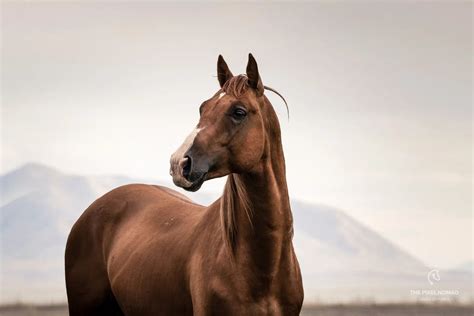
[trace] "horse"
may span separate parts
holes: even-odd
[[[218,56],[217,73],[220,89],[199,107],[199,123],[170,159],[170,171],[174,184],[188,191],[197,191],[206,180],[228,176],[221,198],[206,207],[195,203],[182,194],[165,187],[155,185],[131,184],[114,189],[98,199],[88,207],[73,226],[68,237],[65,254],[65,275],[69,312],[71,316],[94,315],[286,315],[299,315],[303,302],[303,288],[300,270],[293,246],[293,221],[286,180],[285,164],[278,118],[263,90],[277,91],[263,85],[255,58],[250,53],[245,74],[234,76],[222,56]]]

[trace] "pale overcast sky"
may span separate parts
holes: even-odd
[[[291,196],[341,208],[432,267],[450,267],[472,259],[472,207],[472,3],[376,3],[252,4],[74,3],[10,3],[2,2],[2,62],[1,173],[30,161],[41,162],[67,172],[82,174],[119,174],[169,181],[168,158],[198,121],[198,105],[217,91],[216,62],[218,54],[223,54],[235,75],[244,72],[248,53],[252,52],[258,61],[263,83],[279,90],[289,101],[291,120],[287,122],[283,104],[276,96],[268,95],[280,114]],[[223,181],[204,184],[203,190],[220,192]]]

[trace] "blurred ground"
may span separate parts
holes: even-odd
[[[474,316],[474,310],[472,305],[444,305],[398,304],[372,305],[358,305],[323,305],[305,306],[301,314],[303,316],[389,316]],[[0,306],[0,316],[67,316],[67,305],[61,305],[37,306],[25,305]]]
[[[474,316],[472,305],[423,305],[401,304],[391,304],[389,305],[337,305],[315,306],[306,306],[301,313],[302,316],[384,316]]]

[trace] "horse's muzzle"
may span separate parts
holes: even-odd
[[[195,191],[199,190],[203,183],[206,179],[207,173],[208,168],[202,166],[198,166],[190,155],[187,155],[182,158],[178,158],[173,155],[170,160],[170,175],[172,176],[174,184],[188,191]]]

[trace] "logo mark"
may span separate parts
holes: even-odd
[[[430,285],[434,285],[433,284],[440,281],[441,280],[440,276],[439,271],[438,269],[434,269],[430,271],[429,271],[427,275],[427,278]]]

